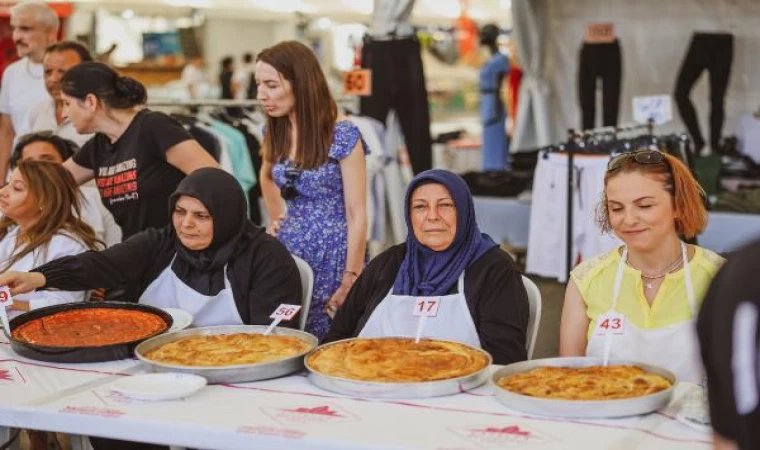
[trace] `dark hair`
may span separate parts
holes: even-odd
[[[494,24],[486,24],[481,28],[480,33],[480,45],[492,46],[496,45],[500,31],[499,27]]]
[[[121,76],[114,70],[105,64],[96,62],[85,62],[70,69],[64,76],[61,83],[63,93],[83,101],[91,93],[109,108],[116,109],[129,109],[147,102],[147,93],[145,87],[138,81],[130,77]]]
[[[69,140],[56,135],[49,131],[43,131],[24,135],[19,138],[9,162],[11,168],[15,168],[22,159],[24,149],[29,145],[36,142],[45,142],[53,146],[59,153],[63,161],[69,159],[79,148],[77,144]]]
[[[244,53],[242,58],[244,63],[246,63],[247,64],[252,62],[253,60],[253,54],[249,52],[245,53]]]
[[[274,67],[281,77],[291,83],[295,101],[294,109],[296,117],[297,135],[295,162],[303,169],[309,170],[320,166],[328,160],[328,152],[333,140],[333,136],[337,114],[337,105],[331,95],[322,69],[313,51],[305,45],[296,41],[285,41],[258,53],[257,59]],[[267,117],[267,132],[264,138],[263,156],[266,161],[275,163],[286,158],[291,148],[291,127],[289,117]]]
[[[81,62],[89,62],[94,61],[87,47],[79,42],[73,41],[62,41],[51,45],[47,47],[45,53],[47,54],[68,51],[74,51],[79,55]]]
[[[704,201],[705,192],[689,169],[681,160],[664,152],[662,162],[653,164],[644,164],[636,162],[632,157],[624,159],[616,170],[608,170],[604,176],[605,195],[597,210],[597,221],[603,233],[608,233],[612,231],[612,226],[610,222],[606,194],[606,187],[610,179],[622,173],[638,172],[656,177],[661,181],[664,189],[671,195],[674,210],[677,216],[675,220],[675,229],[678,234],[682,234],[688,239],[698,235],[706,228],[708,216]]]
[[[221,61],[221,67],[222,71],[224,71],[228,69],[228,67],[234,63],[234,58],[231,56],[225,56]]]

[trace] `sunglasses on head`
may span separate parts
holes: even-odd
[[[610,160],[607,167],[608,172],[617,170],[627,161],[631,159],[638,164],[661,164],[665,159],[664,154],[657,150],[640,150],[622,154],[615,157]]]
[[[303,170],[292,167],[285,168],[285,173],[286,181],[283,187],[280,189],[281,197],[286,200],[292,200],[298,196],[298,192],[295,186],[295,182],[300,176]]]

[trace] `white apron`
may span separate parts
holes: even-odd
[[[688,258],[685,244],[681,243],[685,286],[693,319],[656,329],[641,329],[626,320],[623,334],[616,334],[609,332],[603,336],[593,333],[587,347],[586,356],[604,357],[606,345],[610,359],[619,359],[652,364],[665,368],[675,373],[679,380],[699,384],[702,379],[703,369],[701,363],[698,340],[694,322],[697,316],[697,307]],[[608,314],[615,311],[620,293],[627,252],[627,247],[623,252],[617,270],[613,292],[612,306]],[[600,322],[597,318],[597,328]]]
[[[464,273],[458,280],[457,294],[441,296],[432,296],[440,299],[437,315],[428,317],[421,336],[436,339],[456,341],[478,348],[482,347],[464,295]],[[394,295],[392,286],[388,294],[375,309],[359,334],[360,337],[385,337],[392,336],[415,337],[417,327],[420,317],[412,314],[419,297]]]
[[[227,276],[227,265],[224,269],[224,288],[217,294],[213,296],[207,296],[199,293],[187,285],[170,269],[177,255],[153,282],[148,286],[139,299],[139,303],[162,308],[179,308],[193,315],[192,326],[197,327],[224,325],[242,325],[243,323],[238,311]]]

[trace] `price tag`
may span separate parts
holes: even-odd
[[[426,297],[421,297],[416,300],[414,309],[413,310],[413,316],[426,316],[433,317],[437,316],[437,314],[440,302],[440,298],[438,297],[424,298]]]
[[[0,305],[7,307],[13,305],[13,299],[11,295],[10,289],[6,286],[2,286],[4,287],[0,287]]]
[[[277,319],[278,317],[282,320],[288,321],[292,319],[298,312],[302,307],[298,305],[285,304],[281,304],[270,316],[271,319]]]
[[[603,336],[609,333],[614,334],[624,334],[625,330],[625,324],[626,320],[624,315],[613,311],[606,314],[600,315],[597,319],[596,335],[600,335]]]
[[[589,43],[609,43],[614,42],[615,38],[614,29],[614,23],[592,23],[588,24],[586,34],[585,41]]]
[[[358,70],[348,71],[343,73],[344,95],[371,96],[372,94],[372,81],[371,70],[367,69],[360,69]]]
[[[298,312],[302,307],[298,305],[286,304],[281,304],[270,316],[273,320],[273,321],[263,334],[268,336],[276,326],[283,320],[288,321],[292,319]]]
[[[669,95],[659,95],[657,96],[641,96],[633,98],[633,111],[634,121],[638,123],[647,123],[651,118],[656,125],[661,125],[671,121],[673,116],[672,112],[671,99]]]

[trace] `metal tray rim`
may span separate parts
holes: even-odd
[[[304,364],[306,368],[311,374],[338,382],[359,385],[382,387],[415,388],[423,388],[429,386],[434,386],[445,383],[450,383],[464,381],[478,376],[491,367],[493,363],[493,358],[487,351],[464,344],[460,342],[440,339],[431,339],[436,341],[449,342],[464,345],[472,349],[480,352],[487,356],[489,363],[479,370],[470,374],[458,377],[439,380],[416,382],[395,382],[373,381],[365,381],[327,375],[320,372],[312,368],[309,363],[309,358],[310,354],[340,343],[357,340],[362,338],[354,337],[331,342],[314,348],[304,360]],[[384,336],[370,339],[411,339],[406,336]]]
[[[221,325],[205,327],[193,328],[170,332],[145,340],[135,348],[135,356],[144,363],[166,369],[176,369],[198,371],[200,375],[205,372],[227,370],[259,368],[263,369],[272,365],[278,365],[291,360],[304,357],[318,347],[318,342],[316,336],[300,330],[276,326],[273,330],[273,334],[291,335],[303,338],[312,346],[303,352],[278,360],[258,363],[218,366],[192,366],[162,363],[151,360],[143,355],[143,350],[151,345],[156,341],[172,338],[176,338],[161,344],[167,344],[189,336],[202,335],[216,335],[237,333],[260,334],[251,331],[263,332],[269,326],[261,325]]]
[[[671,398],[678,383],[678,379],[671,371],[655,365],[629,360],[610,360],[610,365],[632,365],[663,376],[671,382],[671,387],[655,393],[642,396],[621,399],[593,400],[554,399],[528,396],[510,391],[498,385],[497,381],[508,374],[519,373],[541,367],[584,367],[602,364],[602,359],[593,357],[557,357],[524,361],[511,364],[498,369],[489,377],[489,384],[500,400],[504,397],[509,397],[534,404],[537,407],[567,406],[588,407],[598,406],[603,407],[635,405],[664,398]],[[516,370],[518,366],[521,370]]]

